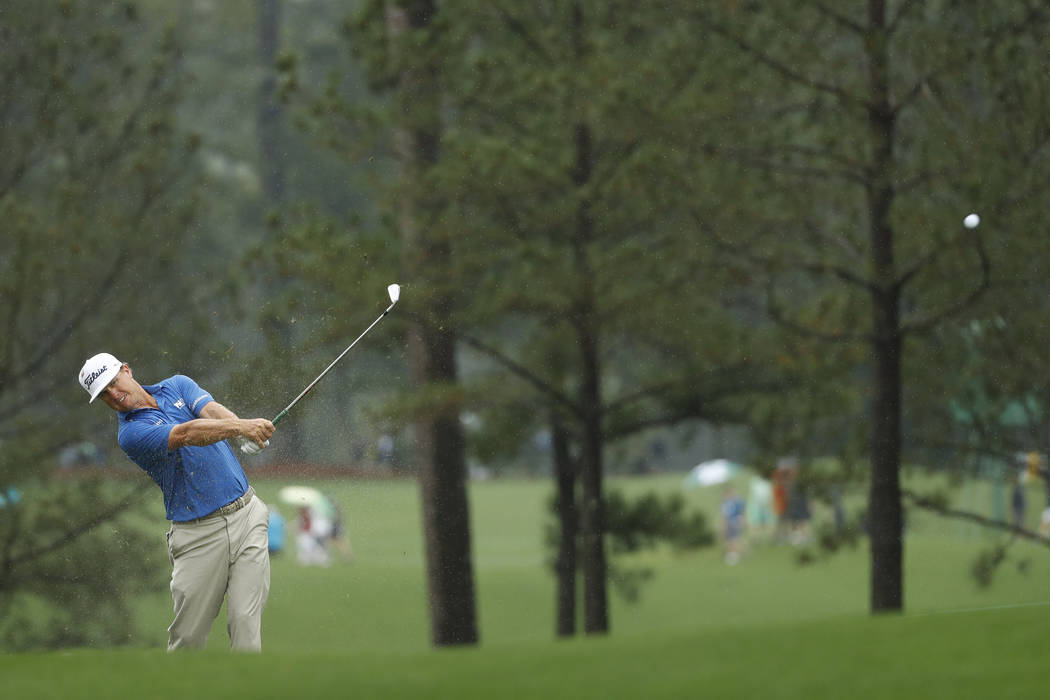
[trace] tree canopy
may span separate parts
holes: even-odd
[[[1041,357],[1048,249],[1041,242],[1050,135],[1050,83],[1044,67],[1050,12],[1036,0],[997,3],[901,0],[642,3],[554,0],[525,3],[414,0],[344,3],[258,3],[15,3],[0,12],[9,27],[0,63],[3,162],[0,166],[0,442],[0,488],[25,492],[19,508],[0,508],[0,596],[31,595],[55,602],[79,584],[54,568],[56,551],[117,557],[102,536],[70,537],[76,523],[99,523],[135,510],[136,488],[91,491],[91,500],[44,482],[64,449],[90,442],[110,463],[122,463],[111,437],[112,415],[84,408],[72,377],[87,355],[111,350],[144,378],[183,371],[228,392],[232,406],[275,411],[297,391],[385,305],[381,289],[395,280],[405,286],[398,321],[339,378],[351,390],[319,396],[261,459],[365,463],[380,430],[414,446],[425,487],[435,587],[467,591],[444,602],[471,619],[435,638],[474,641],[465,470],[469,456],[497,463],[525,453],[558,476],[560,528],[570,543],[580,535],[585,632],[608,632],[605,489],[613,446],[639,444],[656,429],[710,424],[741,425],[765,469],[779,455],[841,455],[868,488],[873,612],[904,607],[901,466],[906,458],[962,473],[976,453],[1008,462],[1017,452],[1044,451],[1050,378]],[[975,229],[960,223],[971,210],[983,218]],[[129,591],[113,584],[113,605]]]

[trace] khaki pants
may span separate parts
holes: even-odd
[[[171,589],[174,605],[174,620],[169,628],[168,651],[183,648],[203,648],[225,597],[227,605],[227,628],[232,650],[261,651],[261,616],[268,596],[270,581],[270,566],[268,548],[268,507],[257,497],[253,497],[249,503],[235,513],[214,516],[192,523],[173,523],[167,535],[169,555],[172,563]]]

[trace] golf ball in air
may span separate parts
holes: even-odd
[[[971,213],[965,217],[963,221],[965,227],[972,229],[977,227],[980,222],[980,218],[978,214],[974,213]]]

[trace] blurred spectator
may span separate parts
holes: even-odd
[[[21,500],[21,492],[12,486],[4,491],[0,491],[0,508],[5,507],[9,505],[13,506]]]
[[[1011,507],[1012,525],[1016,528],[1023,528],[1025,523],[1026,505],[1026,495],[1023,480],[1020,473],[1015,470],[1010,471],[1011,491]]]
[[[810,537],[810,521],[811,515],[808,496],[805,490],[805,486],[799,478],[799,470],[797,458],[786,458],[778,461],[777,472],[782,474],[782,480],[786,493],[786,507],[784,515],[787,526],[787,535],[790,542],[797,546],[808,544]]]
[[[331,534],[331,521],[319,509],[312,506],[304,506],[299,509],[298,530],[296,539],[297,559],[300,564],[308,566],[313,565],[328,566],[330,562],[330,556],[327,547],[328,540]]]
[[[336,500],[329,493],[325,493],[324,495],[327,514],[330,518],[332,523],[330,537],[330,542],[335,548],[337,555],[344,560],[349,560],[352,556],[352,549],[345,526],[345,522],[341,511]]]
[[[772,535],[774,530],[773,489],[772,484],[768,480],[755,476],[750,479],[746,508],[747,522],[749,536],[762,540],[768,540]]]
[[[787,518],[790,525],[790,540],[792,544],[799,546],[807,545],[810,540],[810,524],[811,514],[808,496],[803,485],[795,478],[789,486]]]
[[[743,553],[743,537],[745,506],[743,499],[738,495],[734,486],[730,485],[725,489],[721,507],[721,511],[725,544],[725,560],[727,564],[733,565],[738,563]]]
[[[1026,454],[1024,458],[1027,478],[1043,478],[1046,490],[1046,504],[1040,515],[1039,533],[1044,537],[1050,537],[1050,471],[1044,465],[1044,460],[1041,454],[1033,451]]]
[[[788,458],[783,458],[778,461],[773,474],[773,480],[772,493],[774,514],[776,519],[776,539],[781,540],[786,540],[789,533],[789,524],[787,518],[788,492],[793,462]]]
[[[388,466],[392,465],[394,460],[394,440],[392,436],[388,434],[383,434],[379,439],[377,448],[380,465]]]
[[[842,534],[846,528],[846,512],[844,504],[843,487],[839,484],[833,484],[831,491],[831,495],[833,511],[834,526],[836,534]]]
[[[278,509],[270,506],[269,511],[268,548],[271,555],[277,554],[283,551],[285,543],[285,519]]]

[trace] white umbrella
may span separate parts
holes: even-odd
[[[311,487],[294,485],[281,488],[279,492],[279,499],[283,502],[289,505],[302,507],[305,506],[317,506],[323,504],[325,499],[321,492]]]
[[[728,460],[720,458],[701,463],[692,469],[685,478],[684,485],[688,487],[705,487],[724,483],[730,480],[739,470],[739,466]]]

